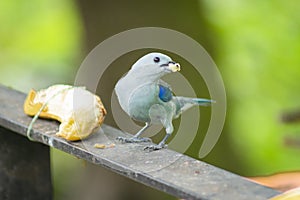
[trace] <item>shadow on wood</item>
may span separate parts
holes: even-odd
[[[31,200],[52,199],[52,190],[50,170],[50,160],[49,147],[39,143],[33,143],[26,138],[16,133],[0,127],[0,199],[4,200],[17,199],[29,199]]]

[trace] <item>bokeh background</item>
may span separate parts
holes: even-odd
[[[221,138],[213,150],[203,161],[244,176],[260,176],[283,172],[300,170],[300,124],[283,122],[281,118],[284,113],[300,111],[300,2],[296,0],[285,1],[281,0],[268,1],[250,0],[241,1],[235,0],[219,1],[215,0],[165,1],[136,1],[127,2],[120,0],[110,1],[34,0],[30,1],[13,0],[9,1],[0,1],[0,83],[27,93],[31,88],[40,89],[56,83],[73,84],[76,72],[87,53],[103,40],[119,32],[137,27],[152,26],[170,28],[184,33],[201,43],[215,61],[222,75],[226,89],[228,102],[226,123]],[[55,199],[110,199],[142,198],[147,199],[173,199],[175,198],[143,186],[56,150],[51,149],[52,169]],[[109,111],[111,91],[117,79],[126,71],[141,52],[133,52],[132,55],[124,56],[112,66],[100,84],[98,93]],[[201,125],[197,138],[186,154],[196,158],[204,136],[205,126]],[[190,80],[199,96],[207,96],[206,86],[193,79],[192,71],[184,74]],[[108,116],[106,123],[115,126],[112,116]],[[116,66],[129,66],[120,71]],[[204,116],[210,114],[209,109],[204,110]]]

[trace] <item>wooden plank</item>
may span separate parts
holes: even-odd
[[[39,142],[61,150],[100,166],[104,167],[134,180],[181,198],[190,199],[237,199],[241,200],[246,199],[265,199],[273,196],[279,194],[279,192],[249,181],[239,176],[208,164],[173,151],[166,149],[154,152],[148,152],[143,150],[144,144],[120,144],[115,141],[116,136],[128,136],[128,134],[106,125],[103,125],[101,130],[87,139],[80,142],[68,142],[54,135],[58,128],[57,122],[40,119],[33,125],[33,131],[32,138]],[[0,126],[1,126],[25,136],[27,127],[32,119],[24,114],[22,108],[25,94],[0,86]],[[93,147],[95,143],[101,143],[105,144],[116,143],[116,147],[104,149],[97,149]]]
[[[28,199],[33,200],[48,199],[52,199],[52,189],[50,167],[50,158],[49,147],[43,144],[30,142],[27,138],[6,129],[0,127],[0,199],[4,200],[7,199]]]

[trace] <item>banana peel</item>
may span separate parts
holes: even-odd
[[[102,124],[107,113],[101,101],[100,97],[88,91],[82,87],[77,87],[66,85],[53,85],[46,89],[36,91],[32,89],[30,90],[24,103],[24,113],[30,116],[33,116],[40,112],[39,117],[57,120],[60,122],[59,131],[55,134],[70,141],[82,140],[96,131]]]

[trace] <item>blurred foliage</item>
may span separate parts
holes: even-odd
[[[71,82],[74,74],[74,63],[77,66],[80,59],[80,43],[82,28],[80,21],[79,14],[73,1],[69,0],[60,1],[38,0],[33,0],[29,2],[17,0],[11,1],[0,1],[0,62],[1,70],[0,77],[1,83],[17,88],[23,91],[28,91],[31,87],[41,88],[57,82]]]
[[[217,47],[216,60],[224,79],[228,97],[228,108],[227,125],[231,143],[247,169],[233,169],[242,174],[255,175],[280,171],[300,169],[299,149],[294,149],[284,145],[284,137],[288,134],[300,136],[300,125],[283,125],[279,119],[283,111],[296,109],[300,107],[299,79],[300,75],[300,14],[299,10],[300,2],[296,0],[286,1],[277,0],[273,1],[245,1],[231,0],[223,1],[211,0],[206,2],[206,15],[216,34],[215,42]]]
[[[254,175],[269,174],[275,172],[300,169],[299,149],[294,148],[284,145],[284,138],[288,135],[295,137],[300,137],[300,125],[287,125],[280,122],[280,115],[285,111],[300,108],[300,95],[299,91],[300,63],[300,2],[296,0],[285,1],[279,0],[270,1],[204,0],[207,27],[211,32],[210,38],[214,43],[214,52],[213,56],[222,73],[227,91],[228,99],[228,113],[225,132],[229,147],[223,145],[222,149],[231,148],[234,152],[237,162],[226,168],[243,175]],[[11,86],[26,93],[30,88],[43,88],[54,83],[72,83],[76,69],[82,60],[81,53],[82,36],[84,32],[79,11],[75,2],[70,0],[35,0],[29,1],[14,0],[0,2],[0,83]],[[57,151],[52,151],[53,165],[54,187],[57,199],[68,199],[68,188],[72,187],[76,191],[76,175],[81,166],[79,161]],[[229,161],[219,156],[219,167],[226,167]],[[242,161],[242,165],[237,164]]]

